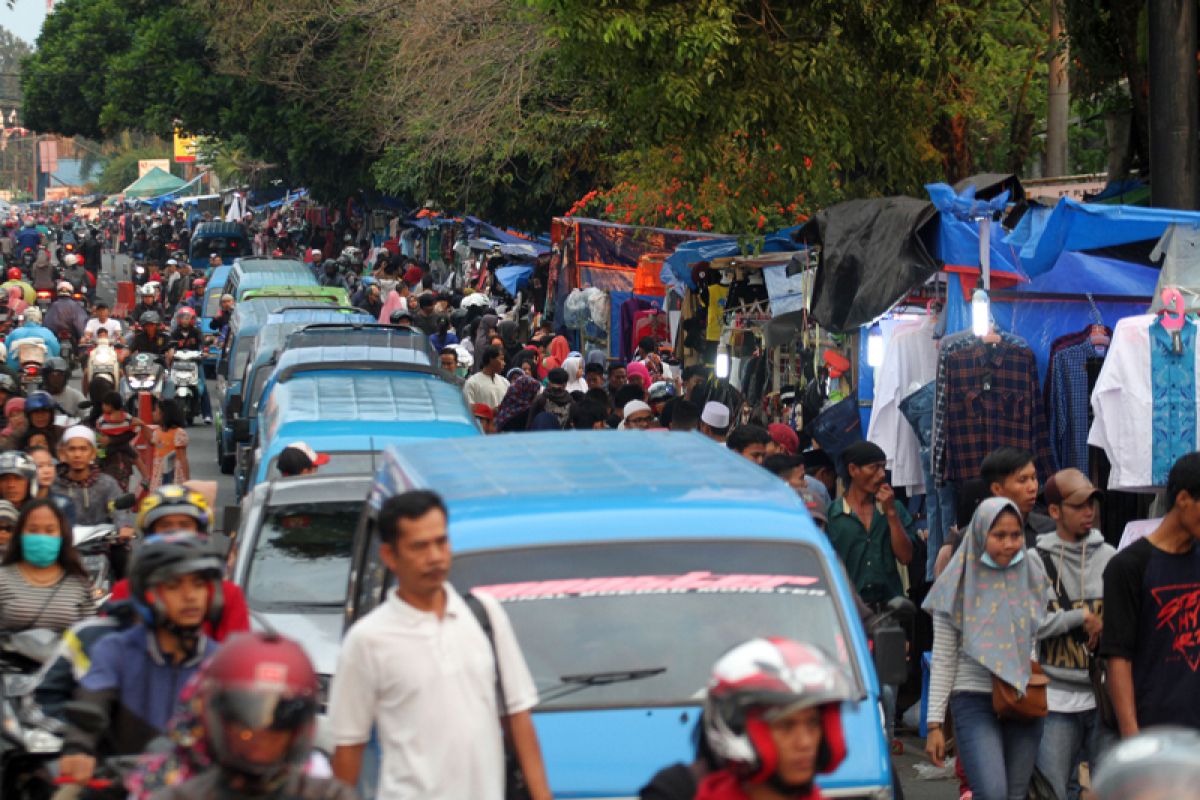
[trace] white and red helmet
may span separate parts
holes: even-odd
[[[704,734],[712,751],[751,783],[765,782],[776,772],[778,757],[769,728],[770,721],[805,708],[820,707],[824,736],[817,767],[818,773],[832,772],[846,756],[846,749],[841,722],[840,703],[857,698],[850,682],[841,668],[818,647],[784,638],[755,638],[731,649],[716,662],[708,688],[704,713]]]

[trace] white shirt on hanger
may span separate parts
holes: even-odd
[[[887,344],[882,363],[875,373],[875,395],[867,435],[868,440],[878,445],[887,454],[887,467],[892,473],[892,486],[905,488],[910,494],[925,494],[925,481],[917,438],[911,426],[898,409],[899,403],[914,390],[934,380],[936,375],[937,353],[933,339],[934,323],[933,316],[921,321],[897,326]]]
[[[1154,395],[1151,378],[1150,327],[1158,317],[1154,313],[1120,319],[1114,330],[1110,348],[1091,396],[1091,404],[1094,416],[1088,437],[1088,444],[1104,449],[1112,467],[1106,489],[1150,493],[1157,490],[1153,477],[1153,415]],[[1200,358],[1197,359],[1196,383],[1200,387]],[[1200,420],[1200,396],[1196,400],[1197,415]],[[1189,319],[1187,324],[1197,324]]]

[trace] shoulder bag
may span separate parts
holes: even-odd
[[[505,765],[505,800],[530,800],[530,794],[514,746],[511,728],[507,715],[507,704],[503,685],[500,662],[495,642],[494,631],[489,614],[478,597],[468,593],[463,598],[488,639],[492,651],[496,672],[496,690],[500,713],[500,722],[504,739]]]

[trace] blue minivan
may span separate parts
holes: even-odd
[[[424,440],[482,436],[481,431],[458,386],[448,381],[436,365],[419,363],[420,351],[414,349],[371,346],[309,348],[283,352],[260,402],[259,443],[246,463],[243,492],[278,476],[275,464],[282,449],[299,440],[330,456],[330,462],[320,468],[320,473],[355,474],[373,471],[379,453],[389,445]]]
[[[206,337],[214,337],[206,345],[203,361],[206,377],[213,380],[216,376],[216,365],[220,350],[220,346],[216,339],[220,332],[213,327],[214,320],[220,313],[220,299],[224,293],[224,288],[232,267],[225,264],[213,270],[206,283],[204,297],[199,314],[199,325]]]
[[[447,503],[454,556],[450,579],[458,592],[488,592],[502,603],[509,616],[542,699],[533,714],[554,796],[561,798],[634,798],[658,769],[694,758],[693,735],[713,663],[728,649],[755,636],[782,636],[816,644],[841,663],[859,698],[841,710],[849,754],[836,771],[817,780],[825,797],[888,798],[893,786],[876,670],[847,580],[835,553],[792,489],[751,462],[695,433],[581,431],[520,434],[439,442],[437,446],[391,448],[385,455],[357,527],[346,605],[347,626],[378,606],[395,585],[379,554],[376,516],[385,498],[414,487],[435,490]]]

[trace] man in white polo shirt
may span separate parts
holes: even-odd
[[[533,800],[551,800],[531,712],[538,694],[507,617],[499,603],[483,593],[478,597],[491,622],[507,708],[501,711],[496,689],[497,666],[489,640],[465,601],[447,581],[451,560],[445,505],[435,493],[413,490],[385,501],[378,517],[381,557],[399,584],[385,602],[350,628],[343,642],[331,690],[330,709],[336,748],[333,758],[333,774],[351,786],[358,782],[364,749],[376,725],[383,757],[378,796],[382,800],[503,800],[505,793],[505,762],[502,723],[507,730]]]

